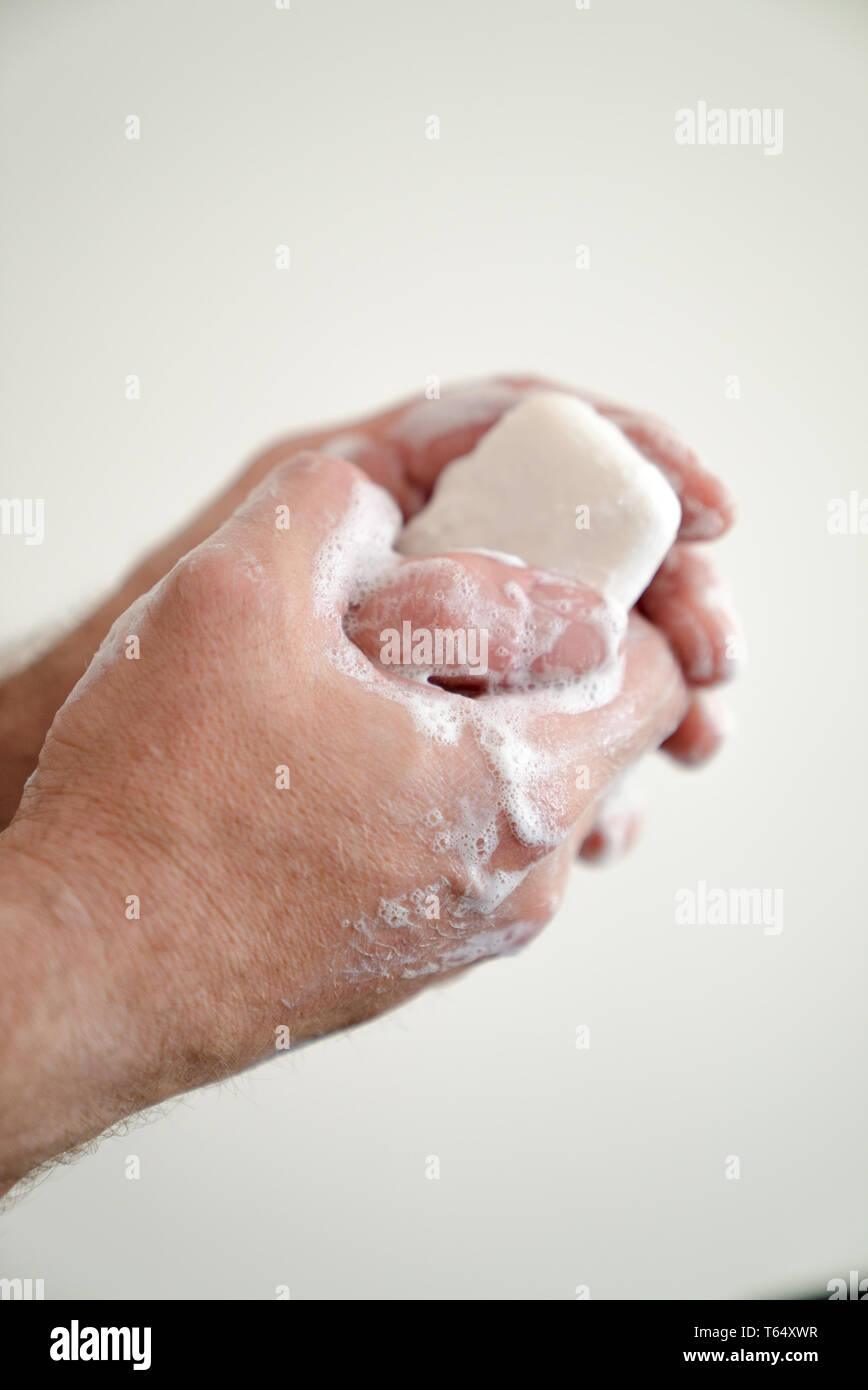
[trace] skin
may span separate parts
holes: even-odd
[[[114,621],[132,602],[158,582],[183,556],[215,531],[275,465],[306,449],[322,450],[330,440],[353,439],[352,461],[392,494],[407,519],[423,507],[443,467],[471,449],[509,406],[483,383],[480,389],[482,404],[476,423],[463,429],[444,429],[422,446],[407,443],[401,423],[421,403],[416,397],[377,414],[284,439],[255,456],[230,487],[202,511],[194,521],[153,552],[95,612],[31,666],[0,683],[0,829],[11,820],[54,715],[84,671]],[[704,650],[707,629],[738,638],[738,622],[729,600],[719,601],[724,585],[712,562],[702,553],[705,542],[723,536],[735,518],[734,502],[723,483],[710,473],[673,427],[647,412],[611,402],[602,397],[543,378],[509,376],[494,381],[517,393],[553,388],[581,397],[618,425],[647,458],[661,468],[681,500],[684,520],[670,559],[701,555],[706,568],[700,573],[685,564],[678,612],[657,599],[658,577],[638,604],[675,646],[694,697],[690,709],[689,735],[664,749],[688,765],[698,762],[698,748],[716,749],[721,740],[721,718],[697,693],[700,687],[725,682],[735,673],[737,661],[717,642],[712,670],[699,683],[689,676]],[[685,612],[692,617],[692,629],[684,620]]]
[[[323,601],[313,587],[317,558],[358,491],[385,481],[406,516],[421,504],[440,467],[475,442],[466,435],[411,450],[401,441],[401,407],[353,429],[365,439],[358,467],[317,449],[335,430],[309,437],[314,447],[278,446],[260,457],[221,501],[144,566],[98,614],[4,692],[7,723],[13,729],[22,694],[43,693],[21,718],[18,752],[5,765],[21,803],[0,840],[0,975],[7,984],[0,1044],[0,1190],[139,1109],[225,1076],[275,1052],[276,1030],[288,1027],[293,1045],[372,1017],[476,959],[524,944],[552,917],[575,853],[604,834],[606,789],[646,752],[666,743],[687,763],[712,750],[711,725],[684,675],[695,652],[685,631],[676,657],[664,624],[633,613],[622,644],[623,682],[615,700],[578,716],[544,702],[565,669],[585,675],[604,660],[590,592],[561,578],[476,557],[452,557],[487,603],[502,651],[486,679],[424,688],[463,722],[459,738],[444,747],[420,732],[405,701],[406,678],[379,663],[371,641],[378,624],[468,626],[475,600],[444,600],[425,560],[399,564],[381,592],[352,610],[345,592]],[[547,772],[518,789],[546,818],[546,836],[528,837],[511,814],[475,721],[514,708]],[[494,832],[497,844],[481,876],[438,830],[465,804]],[[670,445],[684,495],[701,495],[705,528],[717,484]],[[686,565],[677,596],[693,608],[697,631],[722,613],[717,601],[706,611]],[[524,631],[539,654],[528,666],[515,622],[517,573],[526,593]],[[547,651],[552,599],[567,607],[569,626],[556,647]],[[106,623],[118,618],[69,700],[66,696]],[[512,890],[495,903],[488,890],[497,869],[515,875]],[[353,650],[362,666],[363,680],[336,665],[332,653]],[[276,506],[291,509],[291,530],[275,526]],[[38,770],[20,794],[39,739]],[[706,683],[729,674],[730,662],[712,667]],[[398,903],[398,917],[383,918],[382,902]],[[139,642],[139,659],[126,657],[131,633]],[[290,768],[290,789],[276,783],[281,767]],[[587,784],[577,785],[576,766],[588,768]],[[437,914],[423,895],[434,886]]]

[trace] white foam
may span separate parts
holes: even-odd
[[[321,613],[343,611],[351,600],[358,602],[381,583],[397,561],[391,546],[401,527],[401,514],[396,502],[386,490],[360,479],[353,484],[349,503],[315,557],[312,575],[312,593],[316,610]]]
[[[410,681],[367,660],[341,626],[328,658],[342,673],[366,685],[378,697],[401,704],[409,712],[418,730],[440,744],[456,744],[466,730],[471,732],[498,782],[500,807],[521,844],[546,848],[556,843],[562,830],[559,806],[552,803],[551,784],[561,771],[552,752],[546,753],[531,732],[549,715],[580,715],[613,699],[620,687],[623,666],[617,650],[626,619],[617,604],[602,602],[590,611],[607,640],[607,656],[600,666],[587,674],[564,681],[475,700],[428,684],[423,673]],[[363,480],[356,481],[348,507],[315,558],[313,586],[317,611],[339,613],[355,610],[394,573],[399,561],[391,546],[399,525],[398,509],[382,488]],[[535,614],[536,630],[530,618],[530,600],[520,585],[507,584],[504,590],[516,608],[501,607],[495,615],[473,576],[455,560],[438,557],[425,562],[426,573],[437,573],[443,600],[459,608],[462,601],[480,626],[490,623],[508,630],[525,667],[550,650],[564,629],[564,622],[554,614],[548,626]]]
[[[532,855],[521,868],[506,868],[511,851],[499,827],[508,826],[513,842],[545,854],[561,842],[568,827],[574,751],[571,741],[553,736],[552,719],[581,715],[614,698],[621,686],[623,661],[618,648],[627,617],[616,603],[591,603],[586,614],[604,637],[606,657],[594,671],[538,685],[472,698],[429,684],[424,671],[411,680],[368,659],[351,639],[354,614],[373,593],[394,578],[401,560],[391,547],[400,522],[396,506],[381,488],[361,478],[356,482],[348,506],[314,559],[313,588],[317,612],[334,616],[334,640],[327,653],[334,668],[376,697],[405,708],[418,732],[436,743],[454,745],[466,737],[472,740],[489,772],[489,784],[477,775],[478,790],[425,812],[416,829],[431,853],[443,855],[448,866],[441,880],[380,902],[373,917],[361,915],[344,923],[354,952],[346,971],[350,978],[425,975],[511,948],[528,930],[509,923],[509,902],[530,870]],[[417,562],[448,611],[466,611],[479,626],[492,625],[525,667],[551,651],[566,627],[570,603],[542,613],[519,582],[505,584],[503,604],[457,559],[438,557]],[[430,922],[423,911],[425,893],[449,894],[448,922]]]

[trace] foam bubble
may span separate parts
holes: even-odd
[[[312,588],[317,611],[337,617],[328,658],[339,672],[363,686],[375,698],[398,704],[408,712],[417,731],[437,744],[452,745],[471,737],[490,770],[491,782],[443,807],[432,807],[422,814],[417,828],[431,852],[447,858],[450,868],[438,881],[380,901],[373,917],[362,915],[344,922],[354,954],[345,971],[350,978],[416,977],[449,969],[513,948],[528,936],[528,925],[509,923],[509,902],[532,868],[505,869],[497,860],[503,821],[520,844],[547,853],[560,843],[567,828],[573,743],[558,739],[553,720],[585,714],[616,697],[624,668],[619,646],[627,618],[622,608],[604,600],[590,605],[585,619],[595,623],[604,640],[605,658],[598,668],[580,677],[565,671],[563,680],[535,686],[525,673],[522,685],[473,699],[428,683],[432,673],[417,669],[401,674],[370,661],[351,639],[354,613],[383,585],[393,579],[401,560],[391,547],[399,526],[398,508],[380,487],[359,479],[345,511],[315,558]],[[502,603],[457,558],[437,557],[417,561],[426,583],[450,613],[466,612],[469,623],[501,633],[503,649],[516,654],[516,667],[526,673],[538,658],[550,653],[565,630],[569,611],[556,604],[541,609],[519,582],[506,582]],[[424,911],[426,895],[448,893],[448,922],[431,922]]]

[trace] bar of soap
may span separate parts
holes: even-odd
[[[586,404],[562,393],[533,392],[502,416],[471,453],[452,462],[441,475],[428,505],[404,528],[396,547],[404,555],[426,555],[466,549],[488,549],[520,557],[527,565],[565,572],[630,608],[650,581],[673,543],[682,515],[678,498],[660,471],[640,454],[618,428]]]

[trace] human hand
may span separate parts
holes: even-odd
[[[529,940],[553,913],[578,844],[608,783],[678,727],[689,700],[682,676],[663,634],[634,614],[622,643],[617,615],[589,591],[562,578],[472,555],[402,562],[389,551],[401,517],[389,496],[350,464],[308,452],[278,466],[231,519],[122,615],[53,724],[16,816],[0,840],[0,963],[9,1011],[0,1052],[0,1093],[6,1097],[0,1175],[7,1182],[141,1107],[233,1072],[270,1053],[284,1028],[294,1044],[371,1017],[439,978]],[[484,622],[491,635],[491,671],[468,684],[467,671],[429,670],[442,684],[411,680],[378,661],[378,633],[409,619],[413,627],[467,628]]]
[[[238,479],[190,525],[156,550],[98,610],[35,663],[0,685],[0,829],[11,819],[53,716],[85,669],[97,647],[118,615],[169,571],[179,558],[214,532],[272,467],[304,449],[322,449],[350,460],[392,493],[407,518],[422,508],[444,466],[475,446],[479,439],[523,393],[541,389],[573,389],[539,379],[506,377],[445,389],[438,400],[413,399],[371,417],[284,440],[255,457]],[[717,750],[726,727],[723,709],[707,688],[727,679],[736,666],[739,647],[738,625],[715,568],[702,551],[702,543],[726,532],[734,512],[729,494],[671,427],[648,414],[576,391],[621,428],[634,444],[665,473],[681,500],[683,519],[679,540],[638,607],[671,640],[693,695],[683,724],[666,744],[666,751],[687,764],[698,764]],[[589,858],[612,845],[612,818],[603,814],[584,851]],[[627,840],[636,833],[636,818],[630,813],[620,836]]]

